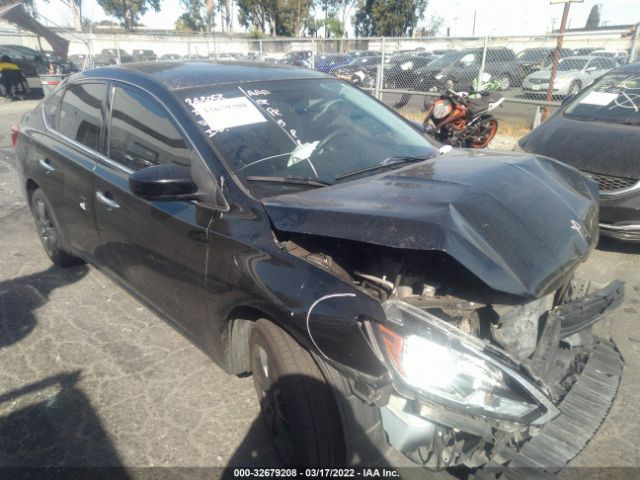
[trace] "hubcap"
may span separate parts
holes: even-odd
[[[282,392],[278,385],[274,384],[273,371],[269,356],[266,350],[257,344],[254,357],[253,374],[259,390],[260,401],[263,414],[272,437],[277,452],[286,465],[291,465],[293,462],[293,441],[291,431],[291,425],[287,415]]]
[[[35,203],[36,220],[38,232],[42,243],[48,255],[52,256],[57,242],[57,232],[54,226],[49,213],[43,201],[38,199]]]

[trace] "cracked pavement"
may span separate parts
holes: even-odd
[[[32,219],[18,186],[8,128],[36,103],[28,101],[0,105],[0,341],[0,466],[42,466],[209,467],[274,465],[275,458],[261,420],[251,378],[228,376],[187,340],[93,267],[57,268],[50,263],[39,243]],[[619,278],[627,282],[626,299],[621,308],[598,327],[599,333],[614,338],[627,362],[617,400],[602,428],[573,464],[581,467],[640,466],[640,278],[640,246],[604,241],[580,271],[601,284]]]

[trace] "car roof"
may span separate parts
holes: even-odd
[[[84,72],[84,76],[94,78],[106,78],[126,80],[131,80],[131,74],[138,75],[155,80],[172,90],[213,85],[234,84],[261,81],[319,78],[334,78],[326,74],[313,70],[286,65],[250,62],[199,61],[189,60],[184,61],[158,62],[139,62],[122,64],[117,66],[94,69]]]

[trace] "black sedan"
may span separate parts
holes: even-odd
[[[640,241],[640,64],[636,63],[612,70],[576,96],[567,99],[560,110],[519,142],[519,150],[549,156],[577,168],[598,182],[600,195],[600,230],[602,234],[624,240]]]
[[[314,70],[254,63],[146,62],[86,71],[72,76],[24,119],[14,137],[21,183],[46,254],[60,267],[90,261],[175,326],[232,375],[251,372],[266,423],[283,462],[298,466],[371,465],[400,451],[424,468],[465,465],[475,468],[495,457],[492,473],[506,461],[564,464],[587,443],[611,405],[620,378],[622,361],[612,342],[591,335],[591,325],[620,303],[623,291],[619,281],[581,298],[576,293],[583,283],[572,275],[597,242],[596,184],[570,167],[534,155],[439,151],[408,121],[355,86]]]

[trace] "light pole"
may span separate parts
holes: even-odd
[[[573,2],[582,4],[583,0],[551,0],[550,4],[555,4],[564,3],[563,13],[557,41],[556,49],[553,53],[553,59],[546,97],[546,101],[549,102],[553,99],[553,88],[556,77],[558,64],[563,43],[564,35],[566,29],[570,5]],[[549,110],[547,105],[545,105],[542,116],[543,122],[549,116]]]

